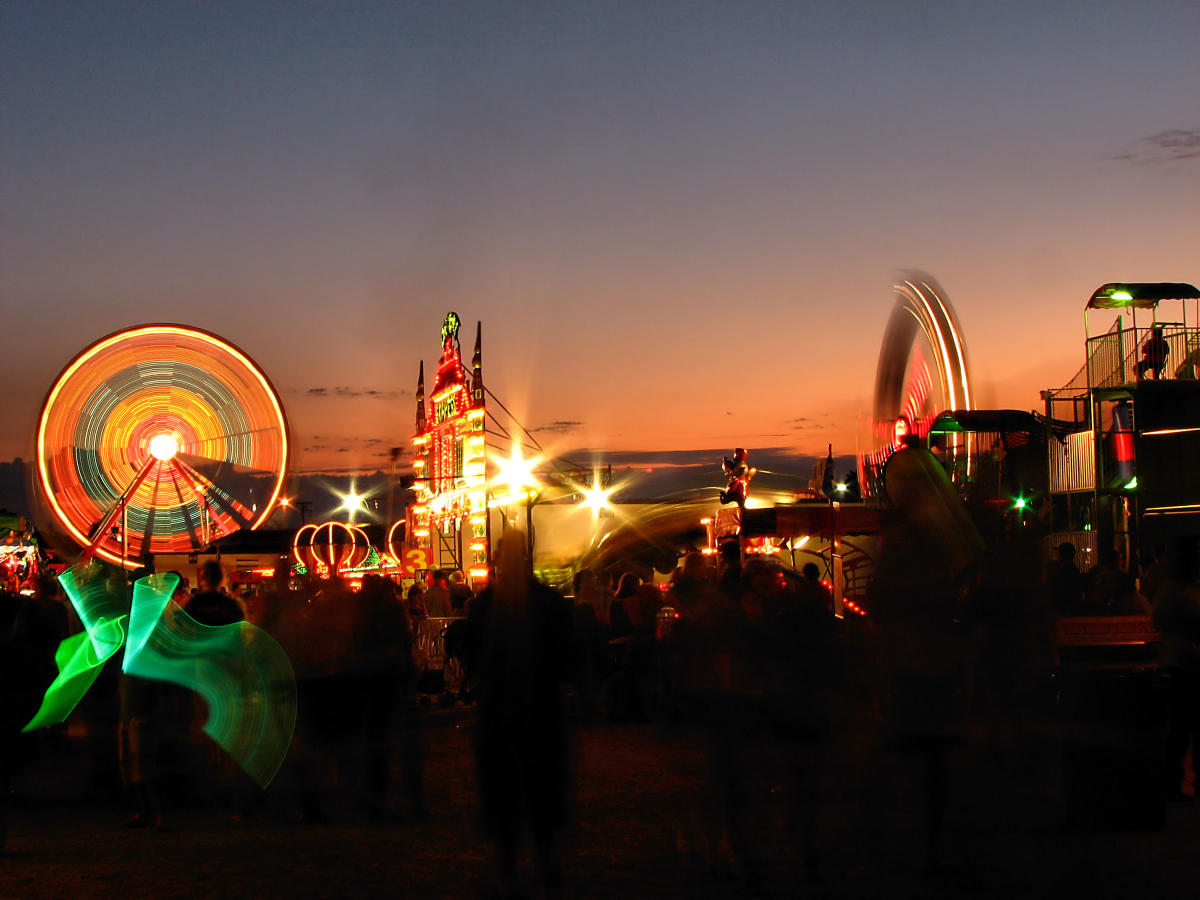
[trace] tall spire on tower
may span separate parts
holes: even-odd
[[[416,432],[418,435],[424,433],[426,428],[425,393],[424,381],[423,360],[420,363],[418,384],[416,394]]]
[[[482,407],[484,403],[484,388],[482,376],[481,326],[481,321],[478,321],[476,338],[472,363],[472,406],[477,407]]]

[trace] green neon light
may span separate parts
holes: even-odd
[[[1135,490],[1138,485],[1138,480],[1135,475],[1130,481],[1125,484],[1124,489],[1127,490]]]
[[[1022,497],[1018,497],[1014,502],[1014,507],[1018,510],[1022,510],[1027,506],[1027,501]]]
[[[235,760],[264,789],[276,774],[290,745],[296,718],[296,690],[292,666],[279,644],[266,632],[247,622],[212,627],[197,622],[170,599],[179,577],[172,575],[155,575],[135,583],[130,620],[130,649],[134,644],[134,636],[144,637],[133,655],[127,650],[122,668],[128,674],[183,685],[203,697],[210,713],[203,730]]]
[[[115,620],[100,619],[93,632],[80,632],[62,641],[54,656],[59,673],[46,691],[40,708],[21,731],[28,732],[43,727],[61,723],[66,719],[96,680],[104,664],[120,647],[124,639],[122,624],[126,617]],[[107,648],[101,653],[96,653],[95,644],[99,644]]]
[[[1130,292],[1123,290],[1118,290],[1111,293],[1111,298],[1115,300],[1121,300],[1128,301],[1134,299]]]
[[[96,567],[77,575],[72,568],[59,579],[86,630],[63,640],[54,657],[60,672],[46,692],[41,707],[23,730],[27,731],[64,721],[94,682],[105,662],[124,644],[123,671],[130,675],[180,684],[202,695],[210,714],[203,728],[263,789],[272,781],[290,746],[296,718],[296,692],[293,668],[281,647],[265,632],[248,622],[212,627],[197,622],[170,599],[179,581],[178,575],[153,575],[135,582],[130,600],[123,587],[109,592],[100,568]]]

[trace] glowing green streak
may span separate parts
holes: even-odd
[[[126,673],[131,673],[131,664],[150,640],[180,579],[178,574],[155,574],[136,581],[134,587],[131,606],[128,642],[122,669]]]
[[[122,616],[115,620],[99,619],[92,632],[81,632],[62,641],[55,655],[55,661],[60,673],[47,689],[39,710],[22,731],[27,732],[46,726],[60,723],[65,720],[97,678],[104,663],[120,648],[125,636],[123,624],[126,617]],[[97,645],[106,649],[97,653]]]
[[[105,646],[97,640],[97,631],[103,622],[127,618],[129,613],[128,601],[124,593],[110,593],[105,579],[105,570],[97,564],[77,573],[74,566],[59,576],[59,580],[87,633],[92,636],[92,642],[97,656],[106,659],[113,654],[104,655]]]
[[[267,633],[247,622],[211,627],[197,622],[169,599],[175,586],[176,576],[153,576],[135,583],[131,615],[129,645],[122,669],[132,675],[179,684],[200,694],[208,704],[209,716],[203,730],[239,763],[251,778],[263,788],[270,783],[286,755],[294,729],[296,710],[294,671],[282,649]]]
[[[124,640],[124,624],[128,616],[124,597],[108,593],[103,569],[95,567],[77,573],[73,567],[58,578],[86,630],[64,640],[54,655],[60,673],[46,690],[40,709],[24,727],[23,732],[64,721],[96,679],[103,665],[120,647]]]
[[[153,575],[135,582],[131,604],[121,595],[109,594],[101,577],[79,578],[72,569],[59,578],[86,630],[63,641],[54,657],[60,673],[47,690],[41,707],[24,731],[63,721],[94,682],[104,663],[126,642],[125,624],[128,620],[128,640],[121,669],[130,675],[180,684],[200,694],[208,705],[209,717],[203,729],[263,788],[270,783],[287,753],[295,725],[296,693],[293,669],[282,649],[267,633],[247,622],[213,627],[198,623],[170,600],[178,581],[178,575]]]

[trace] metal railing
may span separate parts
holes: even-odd
[[[1090,490],[1095,488],[1095,443],[1093,431],[1088,430],[1067,435],[1064,443],[1054,440],[1048,441],[1050,485],[1051,493],[1057,493]]]
[[[1169,348],[1160,373],[1142,365],[1143,378],[1158,378],[1164,380],[1196,380],[1200,373],[1200,328],[1184,326],[1178,323],[1157,323],[1152,327],[1118,328],[1114,326],[1109,332],[1088,339],[1086,372],[1088,384],[1092,389],[1128,386],[1139,382],[1138,369],[1145,357],[1143,350],[1147,342],[1152,339],[1154,326],[1162,329],[1162,337]],[[1078,381],[1078,374],[1071,385]]]

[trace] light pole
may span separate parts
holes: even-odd
[[[543,460],[541,456],[525,458],[520,444],[514,441],[508,458],[492,457],[498,468],[497,476],[492,480],[492,485],[502,485],[507,491],[501,497],[492,499],[488,505],[503,506],[507,508],[510,504],[524,500],[526,516],[526,550],[532,568],[534,540],[532,516],[532,509],[541,485],[532,470]]]

